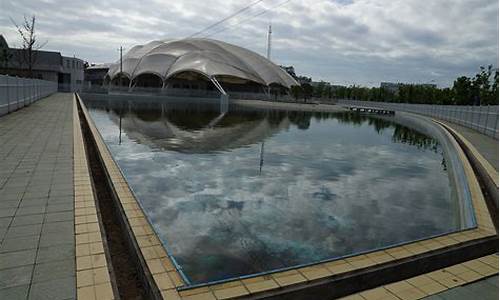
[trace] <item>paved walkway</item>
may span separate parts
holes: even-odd
[[[0,299],[72,299],[76,298],[75,266],[73,162],[72,94],[55,94],[16,112],[0,117]]]
[[[480,280],[476,282],[448,290],[425,299],[432,300],[455,299],[459,300],[478,299],[498,299],[499,295],[499,278],[498,275],[486,279]],[[457,124],[443,121],[444,122],[451,127],[456,130],[472,143],[485,159],[498,171],[499,159],[499,146],[498,141],[469,128],[467,128]]]
[[[443,121],[445,123],[450,126],[461,134],[469,141],[473,144],[473,145],[494,168],[498,171],[499,159],[499,141],[478,132],[474,130],[454,123]]]
[[[472,283],[451,289],[427,298],[425,299],[432,300],[468,300],[472,299],[483,300],[499,300],[498,288],[499,290],[499,279],[498,275]]]

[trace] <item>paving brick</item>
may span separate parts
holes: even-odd
[[[11,287],[28,284],[30,283],[33,269],[34,265],[28,265],[26,266],[17,267],[8,269],[0,270],[0,289],[4,288]]]
[[[48,198],[35,198],[33,199],[24,199],[20,202],[19,207],[38,206],[44,206],[47,204],[48,200]]]
[[[70,202],[66,203],[54,204],[49,204],[47,207],[47,211],[48,213],[57,212],[72,211],[74,208],[74,203]]]
[[[74,276],[69,278],[59,279],[33,283],[31,287],[28,299],[33,300],[59,300],[76,298],[76,284]]]
[[[499,286],[499,279],[498,274],[497,276],[493,276],[485,280],[485,282],[486,282],[498,288]]]
[[[25,237],[10,238],[6,238],[0,246],[0,253],[1,253],[24,250],[37,248],[40,236],[23,236]]]
[[[65,260],[53,261],[44,263],[36,264],[34,270],[33,278],[33,282],[39,282],[64,278],[74,277],[75,273],[75,263],[74,259],[67,259]]]
[[[6,208],[14,208],[14,209],[18,207],[21,201],[20,199],[18,200],[5,200],[3,198],[1,202],[0,200],[0,210],[2,210]]]
[[[2,217],[4,218],[0,218],[0,228],[7,227],[9,226],[13,218],[9,217]]]
[[[17,208],[15,207],[7,207],[5,208],[1,208],[0,211],[0,217],[13,217],[15,215]]]
[[[11,226],[8,230],[6,236],[6,238],[12,237],[13,238],[27,236],[35,235],[39,235],[40,234],[42,225],[40,224],[33,224],[31,225]]]
[[[21,266],[34,264],[35,260],[36,251],[37,250],[34,249],[30,250],[20,251],[4,253],[0,253],[0,269],[4,269]]]
[[[74,197],[72,196],[64,196],[62,197],[49,197],[48,200],[49,205],[52,204],[60,204],[69,203],[72,205],[74,205]]]
[[[72,94],[55,94],[17,111],[0,118],[0,139],[6,143],[0,143],[0,157],[8,158],[0,161],[0,235],[3,239],[0,248],[0,299],[26,299],[27,288],[31,282],[32,275],[37,282],[31,286],[30,299],[70,299],[76,297],[74,273],[74,257],[75,253],[73,221],[73,109]],[[37,266],[35,271],[35,259]]]
[[[74,216],[74,213],[71,211],[67,211],[65,212],[47,213],[46,216],[45,222],[49,223],[50,222],[54,222],[69,221],[73,220]]]
[[[74,222],[72,221],[60,221],[62,222],[46,223],[43,225],[42,234],[51,234],[56,233],[64,235],[69,236],[74,234]]]
[[[48,191],[44,190],[37,189],[39,190],[33,191],[25,192],[23,196],[23,199],[28,198],[47,198],[49,194]]]
[[[13,299],[11,300],[20,299],[26,299],[28,294],[29,285],[27,283],[26,285],[22,285],[11,287],[0,289],[0,299]]]
[[[44,214],[36,214],[38,215],[20,216],[15,216],[13,219],[12,225],[10,226],[19,226],[36,224],[40,224],[43,222],[44,218]]]
[[[45,205],[36,205],[38,206],[33,206],[19,207],[19,208],[16,213],[16,216],[28,215],[39,214],[45,213],[46,207]]]
[[[42,263],[51,261],[55,261],[69,259],[74,259],[75,255],[75,247],[71,244],[66,244],[62,245],[58,245],[49,247],[40,247],[38,250],[37,263]]]
[[[65,234],[62,235],[58,233],[43,233],[40,237],[40,247],[48,247],[58,245],[66,244],[70,244],[74,245],[74,238],[73,236],[63,235]]]

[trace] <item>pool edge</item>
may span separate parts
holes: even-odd
[[[76,98],[85,117],[85,121],[89,127],[96,144],[107,177],[113,191],[115,200],[121,209],[119,213],[125,225],[129,239],[133,249],[138,259],[138,267],[141,269],[144,283],[149,287],[150,296],[157,299],[168,297],[179,297],[176,288],[185,284],[184,280],[177,270],[145,215],[140,205],[133,194],[121,172],[111,155],[80,97],[77,93]]]

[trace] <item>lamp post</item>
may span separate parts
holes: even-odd
[[[120,53],[120,71],[119,84],[120,88],[122,87],[122,83],[123,69],[123,61],[122,56],[123,48],[121,45],[119,49],[118,49]]]

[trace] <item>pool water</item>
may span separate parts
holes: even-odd
[[[453,231],[460,228],[456,200],[452,193],[441,146],[435,139],[391,121],[390,117],[379,118],[347,113],[319,113],[247,108],[231,105],[228,113],[220,115],[217,106],[197,102],[169,103],[113,100],[109,101],[86,101],[86,105],[105,142],[145,211],[159,237],[191,283],[202,283],[326,260]]]

